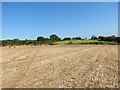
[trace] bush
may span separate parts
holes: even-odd
[[[54,45],[52,41],[51,40],[47,40],[46,39],[45,44]]]
[[[61,40],[62,39],[57,36],[58,35],[53,34],[51,35],[50,36],[50,40],[54,42],[57,41]]]
[[[92,34],[91,40],[97,40],[98,39],[97,36],[93,35]]]
[[[37,41],[43,43],[44,43],[45,39],[44,37],[40,36],[38,38],[37,36]]]
[[[73,44],[73,42],[71,41],[67,44]]]
[[[72,40],[81,40],[81,37],[73,37]]]
[[[0,46],[2,46],[2,41],[0,41]]]
[[[62,40],[71,40],[71,38],[69,37],[67,37]]]
[[[120,42],[120,37],[117,37],[116,40],[119,44]]]
[[[38,45],[42,45],[42,42],[38,41],[37,44]]]

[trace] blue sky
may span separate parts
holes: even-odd
[[[81,2],[77,3],[71,2],[55,2],[36,2],[38,3],[30,2],[17,2],[5,3],[5,2],[1,5],[3,5],[2,9],[3,9],[2,13],[3,17],[2,20],[3,39],[12,39],[16,38],[23,39],[35,39],[39,36],[49,37],[52,34],[56,34],[62,38],[65,37],[69,37],[80,36],[83,38],[88,37],[86,38],[90,38],[93,35],[98,35],[96,36],[103,35],[117,35],[118,33],[118,3],[116,2]]]

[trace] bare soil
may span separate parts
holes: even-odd
[[[114,88],[118,87],[118,46],[116,45],[65,45],[59,46],[61,45],[57,46],[46,46],[26,47],[18,47],[12,48],[4,47],[2,53],[3,51],[2,58],[3,56],[2,65],[3,72],[2,81],[2,86],[5,88],[17,88],[15,87],[24,88],[98,88],[103,88],[105,87]]]

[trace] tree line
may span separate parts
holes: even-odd
[[[91,40],[96,40],[103,41],[107,41],[112,42],[110,41],[115,42],[116,42],[120,43],[120,37],[116,37],[115,35],[105,37],[103,36],[98,36],[98,37],[94,35],[91,37]]]
[[[85,40],[80,37],[76,37],[70,38],[72,37],[66,37],[62,39],[58,36],[56,34],[52,34],[52,36],[51,34],[49,38],[46,38],[42,36],[37,37],[36,40],[30,40],[24,39],[26,40],[20,40],[16,38],[17,39],[9,40],[1,40],[0,43],[1,46],[6,46],[11,45],[9,46],[18,45],[35,45],[33,46],[45,44],[53,45],[54,43],[53,42],[65,40]],[[116,37],[115,35],[104,37],[106,36],[98,36],[98,37],[94,35],[92,35],[90,40],[97,40],[102,41],[115,42],[120,43],[120,37]]]

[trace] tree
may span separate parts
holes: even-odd
[[[30,40],[25,39],[25,42],[23,42],[27,45],[31,44],[33,42]]]
[[[81,40],[81,37],[76,37],[76,40]]]
[[[37,37],[37,42],[45,43],[43,42],[45,42],[45,38],[41,36]]]
[[[104,38],[103,36],[99,36],[98,38],[101,42],[102,40],[103,42]]]
[[[71,40],[71,38],[69,37],[67,37],[62,40]]]
[[[95,40],[98,39],[97,36],[93,35],[92,34],[91,40]]]
[[[116,40],[119,44],[120,42],[120,37],[116,37]]]
[[[20,40],[16,38],[11,41],[12,43],[12,45],[20,45]]]
[[[81,40],[81,37],[75,37],[73,38],[71,39],[73,40]]]
[[[111,41],[116,41],[116,36],[114,35],[111,36]]]
[[[116,41],[116,36],[114,35],[110,36],[104,37],[103,36],[99,36],[98,39],[102,41]]]
[[[0,39],[0,46],[2,46],[2,41]]]
[[[58,41],[62,39],[57,36],[58,35],[53,34],[51,35],[50,36],[50,40],[53,41]]]
[[[2,40],[2,46],[12,45],[12,40]]]

